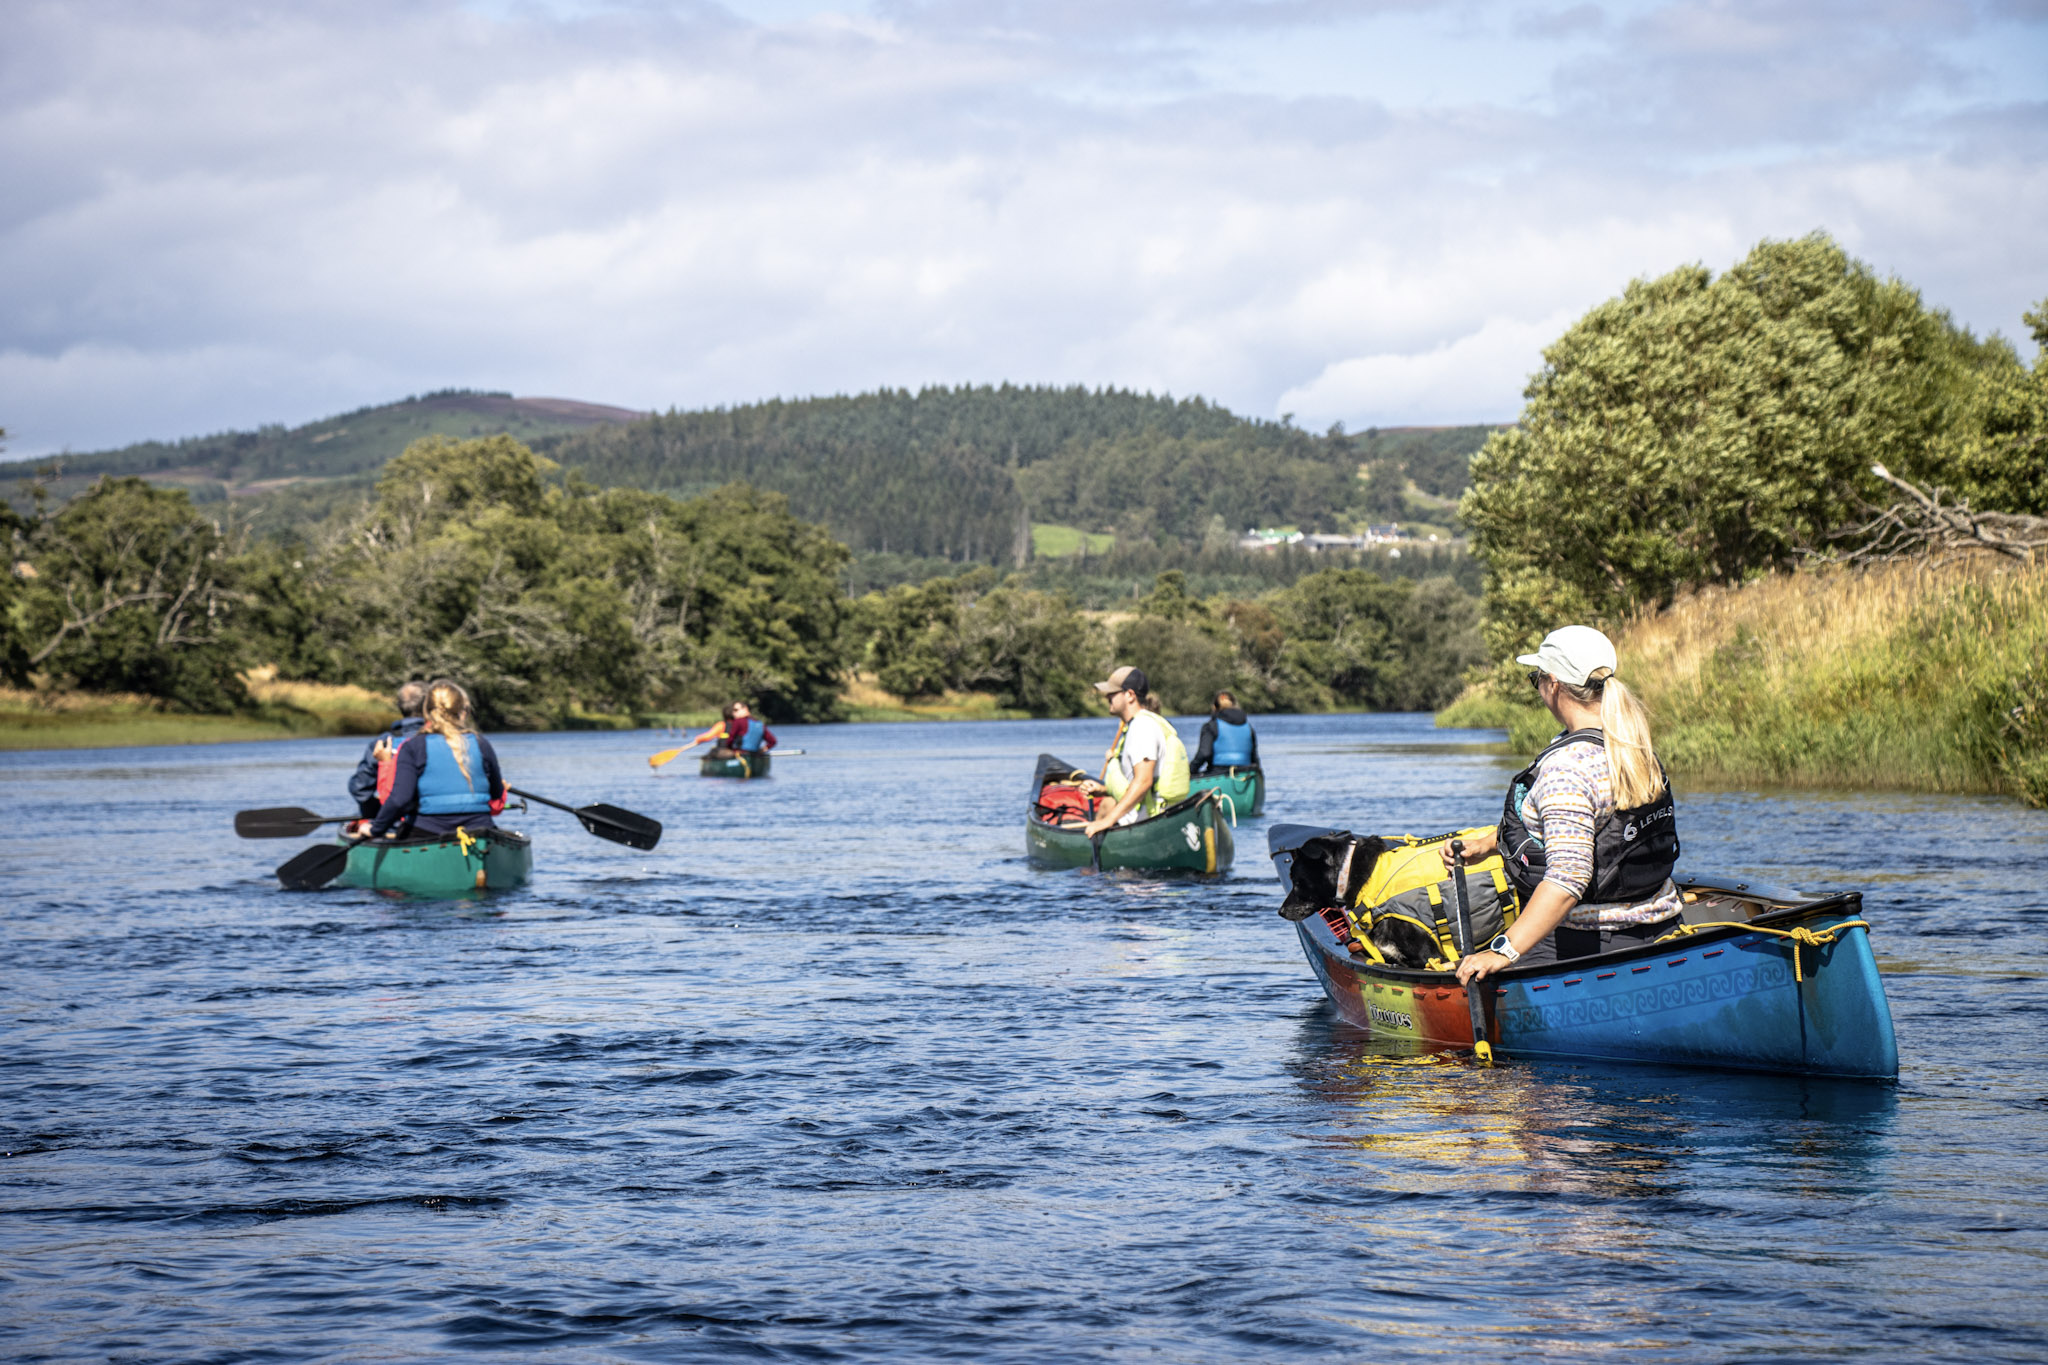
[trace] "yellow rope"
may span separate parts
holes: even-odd
[[[462,855],[465,859],[469,857],[471,848],[479,842],[464,827],[458,826],[456,831],[458,838],[458,844]]]
[[[1654,941],[1659,944],[1677,940],[1711,929],[1743,929],[1754,933],[1792,940],[1792,957],[1795,970],[1795,981],[1803,983],[1803,971],[1800,950],[1802,946],[1819,947],[1833,943],[1843,930],[1861,928],[1868,931],[1870,927],[1867,921],[1855,919],[1840,922],[1824,930],[1816,930],[1801,926],[1788,929],[1779,929],[1739,922],[1712,922],[1696,924],[1682,924]]]

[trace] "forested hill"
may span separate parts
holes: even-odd
[[[0,486],[26,511],[26,479],[55,463],[62,473],[46,490],[61,504],[104,473],[186,488],[202,503],[233,496],[260,532],[302,526],[368,502],[372,475],[419,437],[511,435],[590,484],[693,496],[737,481],[785,495],[795,515],[823,525],[854,550],[993,564],[1018,564],[1029,551],[1032,522],[1114,533],[1120,542],[1213,547],[1254,526],[1293,525],[1309,532],[1414,518],[1442,523],[1491,427],[1414,428],[1311,434],[1288,423],[1246,418],[1200,398],[1177,399],[1110,388],[1004,386],[894,390],[651,415],[593,404],[464,391],[429,394],[288,429],[280,426],[0,465]]]
[[[54,466],[60,474],[49,491],[61,501],[101,474],[140,476],[161,484],[186,487],[199,501],[217,500],[228,493],[287,480],[326,480],[373,473],[422,436],[443,435],[460,438],[507,434],[531,443],[552,435],[638,419],[645,414],[627,409],[566,399],[514,397],[506,393],[448,390],[366,408],[292,428],[277,425],[179,440],[142,442],[119,449],[0,463],[0,485],[12,496],[18,483]]]
[[[1005,386],[904,390],[666,414],[639,422],[552,438],[538,448],[597,485],[625,485],[687,495],[738,480],[787,494],[797,515],[823,522],[855,549],[990,562],[1021,561],[1031,520],[1198,542],[1214,530],[1289,523],[1308,529],[1332,529],[1370,510],[1370,480],[1359,479],[1362,462],[1385,468],[1379,504],[1398,518],[1407,479],[1451,497],[1464,486],[1463,466],[1491,428],[1414,431],[1405,445],[1390,433],[1312,435],[1287,424],[1246,418],[1198,398],[1179,400],[1112,389]]]
[[[555,438],[540,447],[552,458],[594,482],[691,495],[736,480],[784,492],[798,515],[823,522],[853,547],[969,561],[1012,561],[1028,542],[1028,519],[1065,520],[1067,508],[1029,508],[1015,472],[1145,433],[1169,442],[1218,441],[1267,452],[1306,439],[1278,424],[1249,421],[1200,399],[1177,400],[1123,391],[1002,385],[901,390],[665,414],[638,423]]]

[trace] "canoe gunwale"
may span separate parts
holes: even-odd
[[[1758,928],[1773,928],[1840,910],[1846,919],[1861,917],[1861,892],[1831,893],[1779,907],[1742,924],[1721,928],[1702,928],[1676,938],[1626,946],[1598,954],[1533,964],[1510,965],[1488,974],[1493,981],[1536,980],[1549,975],[1577,972],[1583,968],[1664,956],[1677,949],[1710,944],[1754,932]],[[1363,974],[1415,986],[1434,987],[1456,984],[1456,972],[1413,968],[1358,958],[1350,964]],[[1312,912],[1302,923],[1317,918],[1320,912]],[[1734,890],[1726,887],[1713,887],[1717,890]]]

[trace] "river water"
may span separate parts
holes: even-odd
[[[1862,887],[1897,1024],[1903,1074],[1897,1087],[1642,1068],[1468,1063],[1384,1055],[1333,1018],[1283,920],[1259,821],[1246,821],[1231,877],[1212,883],[1035,871],[1023,861],[1022,805],[1037,752],[1093,762],[1112,726],[1093,721],[784,728],[806,750],[757,783],[702,781],[686,761],[651,774],[652,735],[505,736],[498,748],[515,784],[569,801],[610,800],[667,822],[662,847],[644,854],[592,839],[555,811],[517,817],[537,838],[533,886],[480,902],[413,903],[347,890],[285,894],[267,873],[302,845],[233,839],[234,808],[302,803],[336,813],[359,740],[0,756],[9,817],[0,993],[0,1355],[22,1361],[1156,1359],[1517,1359],[2038,1361],[2048,1356],[2047,814],[1992,800],[1835,793],[1686,793],[1687,865],[1744,870],[1802,887]],[[1423,833],[1488,819],[1513,762],[1420,716],[1266,717],[1258,727],[1272,785],[1267,818]]]

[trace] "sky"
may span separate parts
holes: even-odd
[[[1199,396],[1311,429],[1512,420],[1545,344],[1630,280],[1696,262],[1725,270],[1760,240],[1823,230],[1975,331],[2027,340],[2020,314],[2048,293],[2048,0],[830,0],[7,0],[0,78],[0,416],[11,458],[309,420],[419,392],[459,386],[667,410],[935,383],[1073,383]]]

